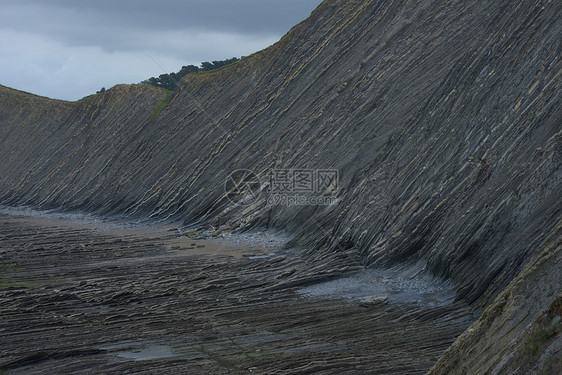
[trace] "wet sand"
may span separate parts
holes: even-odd
[[[187,373],[259,373],[294,374],[315,372],[340,374],[347,373],[414,374],[427,372],[439,356],[472,321],[471,311],[460,303],[429,306],[393,303],[365,306],[352,299],[303,296],[301,285],[284,286],[280,281],[288,269],[305,266],[304,260],[284,254],[281,249],[223,239],[195,240],[181,235],[172,228],[161,227],[128,229],[72,222],[44,217],[15,216],[2,213],[0,219],[0,369],[12,374]]]

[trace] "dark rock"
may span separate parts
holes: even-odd
[[[284,231],[291,236],[290,246],[307,249],[301,253],[305,266],[283,278],[286,287],[342,275],[341,270],[364,266],[390,266],[402,263],[418,263],[435,275],[452,281],[457,289],[457,301],[485,308],[520,274],[562,218],[561,131],[560,46],[562,3],[548,0],[446,2],[327,0],[304,22],[295,27],[279,43],[219,71],[184,77],[161,112],[154,114],[167,93],[151,86],[123,85],[73,103],[46,99],[0,86],[0,204],[87,212],[107,217],[115,215],[183,222],[193,228],[219,228],[226,224],[238,231]],[[339,186],[325,187],[318,196],[334,200],[326,205],[272,204],[265,184],[245,205],[234,204],[223,187],[229,175],[240,168],[250,170],[267,183],[271,169],[338,170]],[[548,270],[541,282],[551,283],[556,291],[562,288],[557,278]],[[72,257],[72,249],[51,249],[50,257]],[[75,245],[76,250],[96,258],[95,253]],[[547,309],[548,300],[539,300],[540,308]],[[529,313],[537,319],[538,309]]]

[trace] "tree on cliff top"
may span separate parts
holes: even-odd
[[[220,61],[202,62],[200,66],[191,65],[183,66],[177,73],[162,74],[158,77],[152,77],[141,82],[141,83],[163,88],[170,90],[174,90],[178,82],[185,76],[189,74],[216,70],[236,62],[241,59],[234,57],[233,58]]]

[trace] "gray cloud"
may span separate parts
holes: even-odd
[[[48,1],[32,0],[7,0],[5,4],[11,4],[21,7],[36,7],[58,11],[64,10],[78,14],[84,14],[105,25],[110,24],[114,25],[119,24],[125,27],[140,27],[152,29],[161,29],[207,28],[218,30],[236,32],[278,32],[282,29],[287,29],[307,16],[321,1],[315,0],[192,0],[185,1],[173,0],[123,0],[119,1],[111,0],[82,1],[72,0],[52,0]]]
[[[308,16],[322,0],[192,0],[188,1],[172,0],[155,1],[141,0],[102,0],[94,1],[48,0],[3,0],[0,7],[0,83],[46,96],[73,100],[89,94],[102,87],[124,82],[135,82],[164,72],[151,60],[154,59],[168,71],[176,71],[183,65],[250,54],[275,42],[293,26]],[[84,69],[88,69],[88,75],[84,77]]]

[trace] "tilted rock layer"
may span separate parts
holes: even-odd
[[[149,86],[123,85],[73,103],[49,100],[0,86],[0,203],[170,220],[183,220],[185,224],[278,229],[294,235],[292,245],[305,247],[321,273],[322,265],[392,265],[398,263],[418,263],[455,284],[458,299],[486,307],[521,271],[561,219],[561,171],[562,129],[561,76],[562,3],[555,1],[327,1],[273,46],[219,71],[185,77],[172,94]],[[234,206],[225,195],[224,182],[230,173],[241,168],[254,171],[265,182],[271,169],[338,169],[337,203],[327,206],[288,206],[267,204],[267,190],[250,206]],[[545,312],[556,296],[543,305]]]

